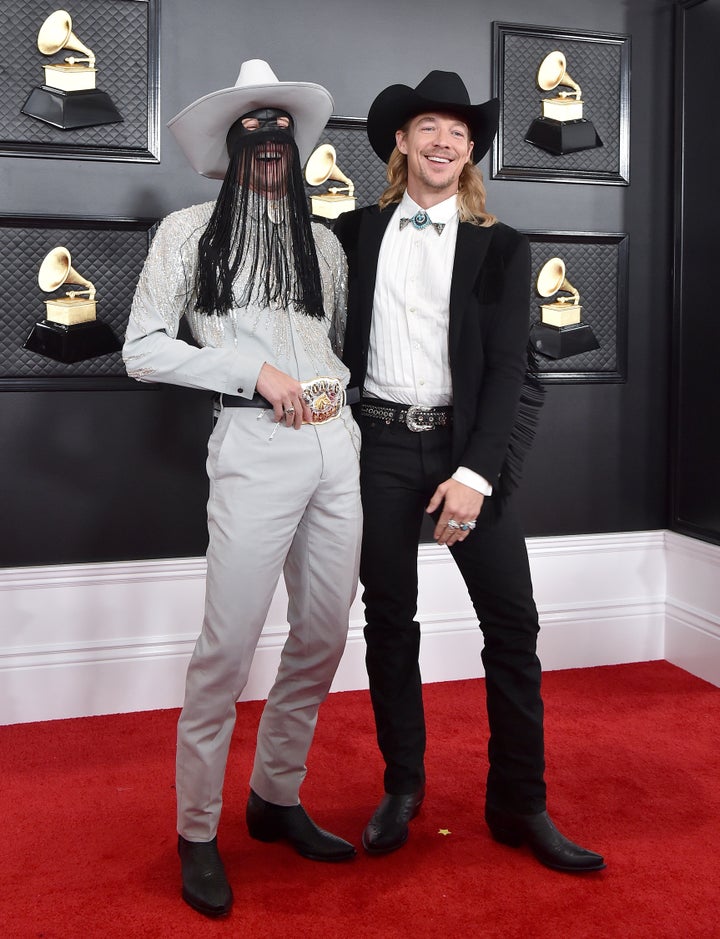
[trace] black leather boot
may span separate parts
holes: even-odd
[[[318,827],[307,814],[301,805],[281,806],[265,801],[251,789],[246,811],[246,820],[249,833],[253,838],[265,842],[285,840],[302,856],[312,860],[332,862],[348,860],[356,856],[356,851],[352,844]]]
[[[417,815],[425,795],[425,786],[418,790],[408,794],[386,794],[379,805],[365,829],[362,836],[362,845],[369,854],[384,854],[396,850],[406,843],[409,833],[409,822]]]
[[[514,847],[526,844],[541,863],[552,869],[565,872],[578,873],[602,870],[606,866],[603,856],[578,846],[563,836],[556,827],[546,811],[531,815],[517,814],[486,806],[485,815],[486,821],[493,837],[496,841]]]
[[[207,916],[216,917],[228,914],[233,902],[233,893],[227,879],[222,861],[218,852],[216,838],[207,843],[190,842],[179,835],[178,840],[178,852],[180,857],[182,870],[182,897],[191,907]]]

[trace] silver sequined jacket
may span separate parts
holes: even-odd
[[[164,382],[252,398],[261,367],[265,361],[302,381],[319,376],[339,377],[345,386],[350,374],[341,360],[346,315],[347,269],[345,257],[336,237],[324,226],[312,223],[320,270],[325,313],[323,320],[307,316],[293,307],[284,310],[251,303],[221,316],[199,313],[194,309],[193,286],[198,254],[198,242],[209,221],[215,203],[209,202],[172,213],[161,224],[154,238],[136,290],[122,354],[129,375],[141,381]],[[197,346],[177,339],[179,324],[184,315]],[[242,295],[242,270],[236,294]]]

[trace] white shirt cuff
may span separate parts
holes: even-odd
[[[493,488],[485,478],[466,467],[460,466],[452,475],[453,479],[477,491],[486,496],[492,496]]]

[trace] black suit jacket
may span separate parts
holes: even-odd
[[[524,454],[532,440],[543,393],[529,366],[529,318],[530,252],[527,237],[500,222],[488,228],[460,222],[451,282],[448,354],[453,388],[453,421],[452,458],[455,466],[465,466],[488,479],[501,501],[518,482]],[[351,384],[362,389],[366,373],[374,290],[380,244],[396,205],[382,210],[376,205],[339,216],[334,229],[347,255],[349,270],[348,315],[343,359],[351,370]]]

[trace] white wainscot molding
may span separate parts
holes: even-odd
[[[205,559],[165,560],[0,570],[0,724],[176,707],[182,704],[185,673],[203,615]],[[656,531],[527,539],[541,626],[539,649],[544,669],[583,667],[667,658],[698,674],[694,657],[707,664],[720,645],[717,595],[711,569],[720,566],[720,550],[672,536],[673,586],[683,582],[685,564],[692,578],[706,572],[705,593],[673,587],[671,594],[672,656],[665,653],[668,532]],[[482,638],[462,581],[446,549],[431,544],[420,546],[418,615],[423,631],[421,665],[424,682],[480,677],[483,673],[480,658]],[[286,632],[287,595],[282,584],[276,590],[243,699],[265,698],[274,678]],[[360,590],[351,610],[348,644],[333,685],[333,691],[366,689]],[[681,655],[689,635],[694,640],[693,652]],[[714,681],[708,666],[702,676]],[[699,551],[703,563],[699,565],[693,550]]]
[[[667,590],[665,644],[664,658],[687,671],[720,687],[720,547],[669,531],[666,538],[667,572]]]

